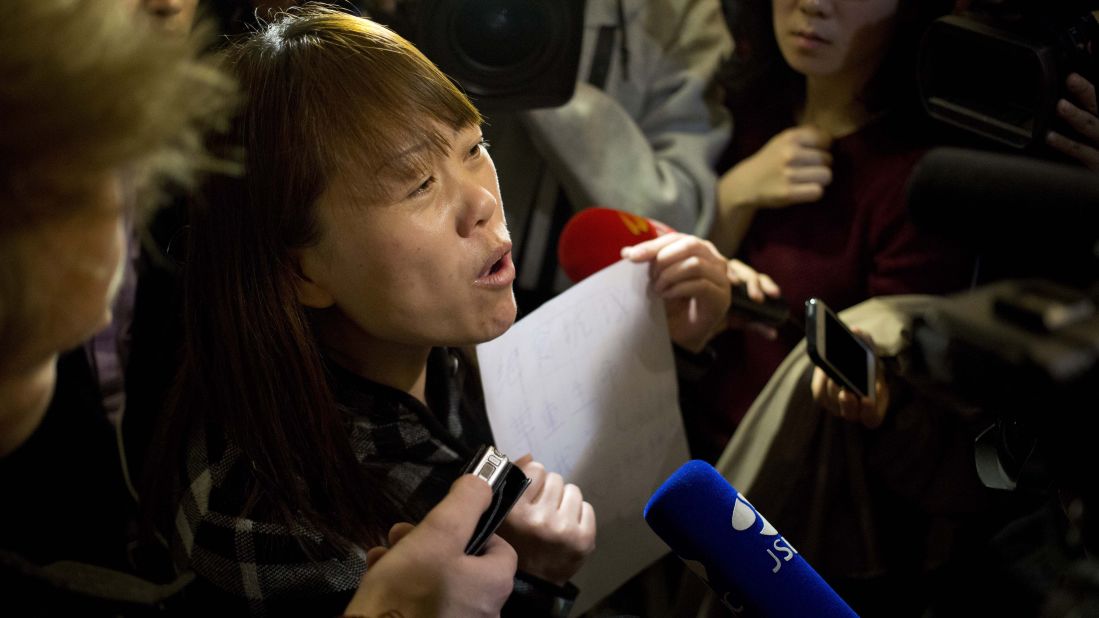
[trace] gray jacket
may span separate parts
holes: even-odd
[[[715,175],[711,167],[729,138],[731,124],[712,81],[722,61],[732,52],[732,43],[718,0],[587,0],[584,37],[576,94],[565,106],[489,116],[486,131],[499,172],[503,198],[519,264],[519,288],[534,289],[545,256],[556,249],[556,238],[551,238],[550,225],[559,189],[576,208],[599,205],[625,210],[660,220],[679,230],[705,236],[712,224],[715,208]],[[601,27],[617,28],[605,88],[601,90],[587,83]],[[558,272],[557,291],[566,286]]]

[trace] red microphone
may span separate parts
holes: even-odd
[[[558,263],[570,280],[577,282],[621,260],[621,249],[676,231],[665,224],[639,215],[604,207],[591,207],[576,213],[564,226],[557,245]],[[750,320],[777,326],[788,322],[790,311],[784,299],[767,297],[762,304],[753,300],[747,295],[746,285],[741,284],[733,287],[732,303],[729,311]]]
[[[596,272],[619,261],[621,249],[675,231],[669,226],[648,218],[618,210],[602,207],[592,207],[580,211],[566,222],[559,239],[557,249],[558,262],[564,273],[574,282],[581,281]]]

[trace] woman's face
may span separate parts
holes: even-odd
[[[338,197],[357,180],[346,175],[334,179],[332,190],[317,205],[322,240],[298,254],[304,282],[298,289],[303,304],[317,308],[334,306],[371,339],[416,346],[465,345],[489,340],[503,333],[515,321],[516,307],[512,288],[515,272],[495,167],[485,148],[479,126],[471,126],[456,132],[446,129],[450,142],[447,154],[431,156],[427,170],[409,175],[398,173],[399,165],[383,169],[382,198],[367,205]],[[409,144],[411,150],[428,146]]]
[[[26,326],[16,350],[4,350],[0,363],[0,456],[17,447],[37,426],[51,399],[55,378],[55,362],[58,354],[75,347],[108,324],[111,316],[111,305],[122,278],[126,237],[119,182],[113,173],[75,181],[60,192],[64,197],[48,199],[80,200],[80,204],[67,206],[68,214],[48,218],[16,233],[18,237],[12,239],[24,264],[25,301],[35,320]]]
[[[773,0],[772,5],[775,36],[784,59],[796,71],[808,77],[830,77],[876,69],[884,54],[894,29],[899,0]]]
[[[197,11],[198,0],[126,0],[132,10],[139,6],[152,19],[152,23],[166,32],[177,34],[186,34],[190,32],[194,24]]]

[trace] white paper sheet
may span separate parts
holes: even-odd
[[[648,266],[619,262],[564,292],[522,320],[501,337],[476,347],[489,417],[498,448],[515,459],[529,451],[551,471],[578,485],[597,513],[597,549],[573,581],[581,588],[573,614],[580,614],[669,550],[645,524],[641,513],[650,495],[689,455],[678,404],[674,361],[662,302],[647,295]]]

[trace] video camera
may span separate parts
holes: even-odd
[[[1092,13],[1099,5],[1096,0],[973,0],[966,12],[937,19],[924,36],[919,55],[918,83],[925,110],[935,119],[1011,150],[1045,153],[1045,135],[1050,129],[1072,133],[1058,118],[1055,107],[1058,100],[1065,97],[1065,80],[1070,73],[1076,72],[1095,84],[1099,83],[1099,24]]]
[[[933,381],[950,389],[953,397],[978,408],[989,425],[977,441],[976,468],[985,485],[995,489],[1044,491],[1053,488],[1093,493],[1099,480],[1099,414],[1099,317],[1095,293],[1039,280],[999,281],[944,301],[916,323],[914,339],[922,366]]]
[[[561,106],[573,96],[577,79],[583,35],[585,0],[398,0],[390,11],[380,8],[381,2],[362,2],[370,16],[384,23],[412,42],[445,73],[459,84],[480,110],[490,112]]]
[[[1082,500],[1086,510],[1084,545],[1099,551],[1099,315],[1099,174],[1082,169],[1029,158],[988,152],[943,148],[930,152],[916,168],[909,186],[909,208],[916,223],[957,238],[979,253],[978,288],[943,300],[913,325],[914,373],[924,385],[939,389],[985,429],[976,443],[975,460],[982,481],[991,488],[1039,492],[1066,491]]]

